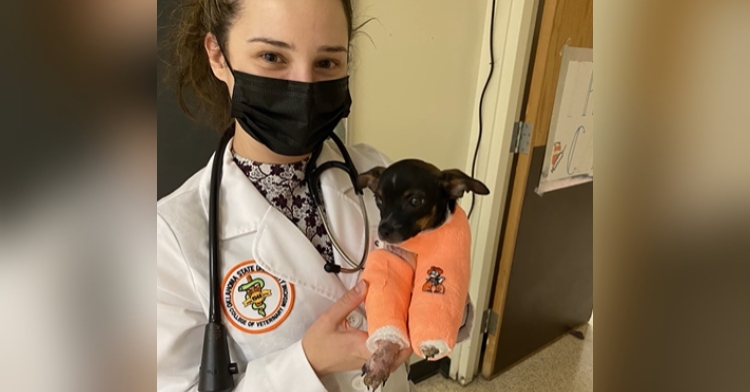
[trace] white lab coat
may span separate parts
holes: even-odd
[[[232,360],[238,364],[239,374],[235,376],[235,391],[254,391],[273,392],[366,391],[359,371],[340,373],[318,379],[307,360],[301,344],[305,332],[318,316],[357,283],[360,274],[334,274],[325,272],[321,255],[299,229],[261,195],[232,160],[231,150],[227,148],[223,155],[223,175],[219,207],[219,227],[222,287],[222,317],[228,332]],[[157,202],[157,391],[196,391],[204,330],[208,315],[209,292],[208,263],[208,213],[211,158],[207,165],[184,183],[181,188]],[[321,176],[322,190],[333,231],[343,248],[357,259],[364,246],[364,223],[351,182],[345,173],[336,169],[329,169]],[[245,283],[242,266],[253,265],[263,271],[250,272],[250,277],[263,277],[268,291],[266,317],[279,316],[261,327],[260,321],[249,334],[240,323],[261,317],[251,302],[243,306],[239,283],[232,283],[233,279]],[[361,173],[375,166],[386,166],[390,162],[382,154],[366,146],[361,145],[347,148],[357,169]],[[388,380],[383,392],[409,392],[406,369],[402,366]],[[366,195],[371,247],[376,235],[379,213],[369,191]],[[348,321],[355,327],[367,331],[364,306],[349,314]],[[326,142],[318,163],[342,159],[334,144]],[[346,262],[334,250],[335,263],[346,267]],[[466,339],[471,324],[462,328],[459,339]],[[228,309],[230,305],[241,313],[239,318]],[[469,303],[467,317],[474,310]]]

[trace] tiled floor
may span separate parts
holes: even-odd
[[[446,379],[438,375],[417,384],[417,392],[473,392],[496,391],[529,392],[584,392],[593,391],[593,318],[589,323],[580,329],[585,335],[585,340],[581,341],[571,336],[566,336],[492,380],[488,381],[479,376],[471,383],[465,387],[461,387],[456,381]]]

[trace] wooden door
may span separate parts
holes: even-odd
[[[481,375],[486,378],[491,378],[560,337],[573,328],[588,321],[593,306],[592,187],[590,183],[548,193],[542,197],[533,192],[539,181],[552,114],[564,46],[593,48],[593,11],[592,0],[540,0],[540,11],[521,121],[532,126],[532,146],[527,153],[516,153],[505,217],[499,240],[498,264],[491,302],[492,315],[481,365]]]

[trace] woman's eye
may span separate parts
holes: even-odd
[[[410,204],[414,207],[419,207],[423,204],[424,200],[422,198],[416,197],[412,197],[410,200]]]
[[[331,68],[335,65],[333,61],[329,60],[323,60],[319,62],[318,63],[318,67],[321,68],[327,69]]]
[[[262,57],[265,61],[273,63],[279,62],[279,57],[277,54],[273,53],[268,53],[268,52],[262,54]]]

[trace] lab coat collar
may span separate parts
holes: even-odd
[[[238,236],[253,232],[257,230],[262,218],[272,207],[264,197],[257,190],[238,166],[234,163],[231,148],[232,139],[219,158],[223,160],[222,175],[220,187],[218,208],[219,216],[218,235],[221,240],[226,240]],[[204,212],[208,218],[210,199],[210,187],[213,162],[216,157],[215,153],[206,166],[201,179],[200,194]]]
[[[325,195],[325,187],[336,190],[340,193],[345,193],[353,189],[353,185],[348,175],[343,171],[336,169],[329,169],[322,173],[321,180],[324,190],[324,197]],[[337,148],[336,144],[328,139],[324,145],[316,165],[320,166],[322,163],[335,160],[343,162],[343,157]]]
[[[339,299],[346,289],[337,275],[325,272],[323,268],[325,261],[317,250],[299,229],[280,212],[274,208],[254,186],[234,162],[229,146],[221,156],[223,163],[223,176],[220,187],[219,210],[220,223],[218,233],[221,240],[226,240],[252,232],[256,233],[252,246],[252,256],[260,266],[277,277],[311,289],[333,300]],[[327,206],[337,206],[328,210],[332,230],[346,251],[354,257],[360,257],[364,244],[362,231],[350,227],[364,228],[358,201],[353,192],[353,186],[346,172],[330,168],[320,176],[322,193]],[[205,212],[208,217],[211,168],[215,155],[210,160],[201,180],[200,193]],[[334,144],[330,141],[325,143],[317,163],[335,160],[344,161]],[[339,254],[334,249],[334,258],[337,264],[347,266]]]
[[[233,137],[228,146],[222,154],[223,165],[219,199],[219,239],[224,240],[256,231],[268,210],[274,208],[255,187],[241,170],[234,162],[231,148]],[[320,177],[322,193],[325,200],[336,199],[348,193],[353,190],[353,186],[347,174],[337,169],[328,169]],[[209,160],[201,179],[200,194],[204,212],[208,216],[210,197],[211,168],[216,155],[214,154]],[[342,156],[331,141],[326,141],[317,162],[318,165],[333,160],[344,161]],[[350,201],[358,203],[352,191]]]

